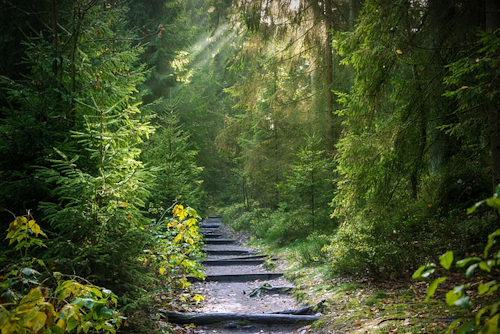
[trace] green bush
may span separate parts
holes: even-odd
[[[123,318],[116,309],[118,301],[117,297],[109,290],[90,284],[77,276],[65,276],[58,272],[54,272],[40,259],[31,256],[32,247],[46,247],[45,243],[38,237],[46,235],[32,217],[28,215],[15,218],[13,222],[9,225],[7,237],[10,245],[15,245],[14,250],[20,253],[22,260],[18,262],[8,263],[0,272],[2,278],[0,282],[0,326],[2,334],[80,332],[88,333],[89,331],[96,332],[115,333],[122,323]],[[46,272],[43,276],[40,271]],[[39,278],[44,278],[43,283]]]
[[[456,261],[453,251],[448,251],[439,257],[440,266],[444,269],[445,272],[449,272],[454,264],[456,268],[466,268],[465,273],[466,280],[464,284],[456,286],[447,292],[445,298],[448,305],[453,305],[465,308],[472,308],[474,301],[480,299],[476,297],[474,299],[470,296],[474,294],[480,297],[485,297],[483,305],[474,308],[475,320],[467,320],[460,317],[449,326],[447,333],[449,333],[456,327],[461,324],[460,332],[464,332],[475,326],[480,328],[478,333],[482,334],[497,333],[500,316],[499,308],[500,306],[500,299],[498,296],[498,290],[500,287],[500,283],[497,276],[500,268],[500,251],[497,238],[500,237],[500,228],[488,235],[488,240],[481,255],[472,255]],[[484,204],[494,208],[500,213],[500,186],[499,184],[494,195],[488,199],[478,202],[467,211],[468,215],[474,213],[478,207]],[[431,275],[436,271],[437,267],[436,263],[429,263],[418,268],[413,275],[413,279],[425,279]],[[431,282],[427,290],[426,302],[435,294],[439,284],[447,280],[448,276],[442,276]],[[483,271],[479,276],[476,271]]]

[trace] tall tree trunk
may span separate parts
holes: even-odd
[[[53,57],[53,73],[57,78],[59,71],[58,47],[58,38],[57,19],[56,4],[56,0],[51,0],[52,22],[52,39]]]
[[[490,145],[492,161],[492,177],[494,190],[500,183],[500,118],[499,111],[495,108],[495,104],[493,102],[487,111],[489,115],[491,135],[490,136]],[[485,26],[487,30],[493,31],[500,28],[500,2],[497,0],[485,0],[485,8],[486,12],[485,19]]]
[[[335,142],[334,122],[333,115],[333,94],[332,90],[333,80],[333,57],[332,38],[333,40],[332,31],[332,17],[333,13],[331,0],[327,0],[325,3],[325,29],[326,33],[325,50],[325,108],[327,123],[327,131],[326,150],[329,155],[333,155]]]
[[[441,93],[441,89],[437,89],[429,94],[426,102],[426,106],[429,111],[429,137],[430,141],[429,152],[429,169],[431,174],[439,174],[446,171],[447,164],[452,155],[452,137],[448,135],[442,130],[438,129],[440,126],[453,123],[455,115],[451,114],[443,115],[442,110],[448,108],[443,105]],[[452,0],[430,0],[428,5],[429,9],[429,22],[431,34],[429,36],[429,48],[433,50],[432,59],[436,59],[433,63],[429,64],[429,68],[426,72],[427,80],[433,77],[436,73],[440,73],[443,69],[451,60],[441,53],[447,46],[447,40],[449,40],[449,29],[444,27],[450,27],[450,19],[453,15],[454,6]]]
[[[417,118],[417,122],[416,126],[418,129],[418,147],[415,158],[414,163],[413,169],[411,173],[410,178],[412,193],[412,197],[417,200],[418,194],[418,189],[420,176],[424,163],[424,157],[427,144],[427,107],[424,102],[421,109],[418,113]],[[416,83],[416,88],[418,96],[425,97],[420,84],[421,80],[417,67],[413,64],[412,69],[414,80]]]

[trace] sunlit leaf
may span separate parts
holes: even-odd
[[[500,198],[495,197],[491,197],[485,200],[487,205],[496,209],[500,209]]]
[[[424,265],[420,267],[416,270],[412,276],[413,279],[418,279],[425,278],[431,275],[435,270],[435,264],[427,264],[429,265]]]
[[[446,334],[450,334],[458,325],[463,319],[461,318],[457,318],[459,319],[454,320],[448,327],[446,331]]]
[[[492,267],[495,262],[494,260],[486,260],[488,261],[483,261],[479,262],[479,268],[485,271],[490,272]]]
[[[478,262],[482,260],[481,258],[477,257],[468,257],[470,258],[463,259],[456,262],[456,266],[459,267],[463,267],[469,263],[470,262],[475,261],[473,262]]]
[[[439,284],[443,282],[448,278],[444,277],[440,277],[433,281],[429,286],[427,290],[425,301],[427,302],[435,293],[436,290]]]
[[[198,303],[204,300],[204,297],[203,296],[199,294],[195,294],[192,298],[196,303],[196,304],[200,304]]]
[[[29,328],[31,328],[32,332],[36,333],[42,329],[43,328],[44,328],[47,321],[47,316],[45,312],[37,312],[37,314],[30,320],[30,324]]]
[[[482,201],[475,203],[476,204],[472,206],[467,209],[467,214],[469,215],[475,212],[477,208],[483,204],[484,202],[485,201]]]
[[[478,263],[475,263],[471,265],[467,268],[466,273],[466,277],[471,277],[474,272],[477,268],[478,267]]]
[[[446,293],[446,303],[451,306],[452,305],[462,296],[462,292],[457,293],[453,290],[451,290]]]
[[[446,270],[449,270],[452,264],[454,256],[453,255],[453,251],[447,251],[447,252],[439,257],[440,263]]]

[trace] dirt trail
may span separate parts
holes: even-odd
[[[205,298],[202,305],[193,316],[220,317],[221,322],[210,324],[198,324],[195,331],[200,334],[216,333],[221,334],[239,334],[260,333],[279,334],[306,333],[308,323],[318,318],[309,312],[304,315],[290,315],[291,310],[297,310],[304,306],[298,304],[290,294],[292,286],[280,273],[274,273],[264,267],[262,263],[266,257],[257,250],[243,246],[244,240],[237,238],[227,227],[222,225],[220,217],[214,216],[204,220],[200,225],[205,236],[205,249],[207,256],[205,263],[207,277],[206,281],[194,283],[195,290],[199,291]],[[279,312],[283,314],[271,314]]]

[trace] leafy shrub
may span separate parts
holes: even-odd
[[[325,263],[326,261],[323,250],[325,245],[329,244],[331,240],[331,235],[327,235],[314,232],[305,239],[299,240],[295,246],[295,254],[297,254],[297,258],[302,265],[313,265],[319,263]]]
[[[451,306],[453,305],[471,309],[473,303],[471,290],[475,290],[479,296],[486,296],[485,306],[474,308],[475,318],[473,321],[465,321],[461,318],[454,321],[449,327],[447,333],[464,321],[459,332],[464,332],[474,326],[480,327],[479,333],[483,334],[490,333],[497,333],[500,316],[499,308],[500,306],[500,298],[497,293],[500,286],[500,283],[496,277],[500,266],[500,251],[497,240],[500,235],[500,229],[490,233],[482,255],[470,255],[456,262],[453,251],[448,251],[439,257],[441,267],[446,271],[450,271],[454,262],[457,268],[466,268],[465,273],[466,283],[455,287],[446,293],[446,303]],[[471,214],[480,206],[485,204],[496,209],[500,212],[500,185],[498,185],[495,194],[491,197],[476,204],[468,209],[467,213]],[[418,268],[413,275],[413,279],[421,279],[426,278],[433,274],[437,268],[436,263],[429,263]],[[428,301],[435,293],[440,283],[447,280],[447,276],[442,276],[431,282],[427,290],[426,301]],[[474,276],[477,270],[484,272],[479,277],[479,283]],[[482,279],[483,275],[486,279]]]
[[[10,245],[15,244],[14,249],[22,254],[22,262],[9,264],[5,267],[0,284],[0,325],[3,334],[37,333],[90,332],[97,332],[116,333],[124,318],[113,308],[117,306],[117,297],[109,290],[87,283],[80,283],[77,277],[67,278],[59,272],[53,272],[39,259],[31,257],[30,250],[33,246],[46,247],[44,242],[37,237],[46,235],[31,216],[22,216],[17,218],[9,225],[7,237]],[[50,286],[40,283],[41,274],[34,266],[44,269],[48,272],[48,277],[55,286]]]
[[[182,294],[190,285],[187,279],[189,275],[201,278],[205,277],[201,263],[204,258],[204,254],[201,249],[202,243],[202,236],[199,230],[198,221],[199,217],[196,211],[192,208],[183,206],[179,204],[174,206],[172,213],[172,217],[160,218],[159,221],[148,227],[154,236],[150,249],[144,251],[144,256],[143,261],[157,273],[157,284],[163,291],[162,299],[168,295],[169,305],[162,305],[162,307],[174,307],[176,302],[184,303],[188,302],[187,297]],[[200,295],[196,294],[190,298],[197,303],[204,298]]]

